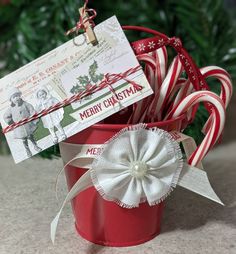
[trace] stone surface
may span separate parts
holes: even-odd
[[[236,253],[236,154],[236,141],[218,147],[209,153],[204,163],[205,168],[208,172],[209,178],[216,192],[225,204],[224,207],[179,187],[167,198],[162,225],[162,232],[158,237],[144,244],[135,247],[117,248],[99,246],[88,242],[77,235],[74,228],[73,218],[69,204],[66,208],[60,221],[55,245],[51,244],[49,233],[49,226],[58,209],[59,203],[55,200],[54,191],[54,184],[58,170],[63,166],[60,159],[46,160],[37,158],[28,160],[18,165],[14,164],[11,157],[0,157],[0,254],[71,254],[116,254],[121,253],[132,254],[164,254],[173,253],[178,254],[217,253],[231,254]],[[60,200],[62,200],[65,188],[60,191]],[[65,186],[62,178],[59,186]]]

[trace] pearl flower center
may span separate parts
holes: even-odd
[[[140,179],[144,178],[145,174],[146,175],[148,168],[148,167],[145,162],[139,161],[135,161],[130,164],[130,172],[133,177]]]

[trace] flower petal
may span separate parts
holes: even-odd
[[[148,202],[151,205],[155,203],[158,203],[163,200],[161,199],[164,197],[170,192],[170,186],[156,177],[151,175],[148,175],[142,182],[142,186]]]

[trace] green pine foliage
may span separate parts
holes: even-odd
[[[223,67],[231,74],[233,78],[236,78],[236,34],[233,29],[235,22],[234,15],[229,16],[233,12],[232,8],[230,12],[225,9],[223,0],[197,0],[193,1],[185,0],[131,0],[127,1],[123,0],[112,1],[108,0],[92,1],[89,1],[89,7],[96,8],[98,15],[94,22],[98,23],[115,14],[122,25],[137,25],[152,28],[171,36],[176,36],[181,38],[184,46],[195,60],[199,67],[210,65],[217,65]],[[20,0],[11,0],[9,5],[0,6],[0,67],[0,77],[16,69],[58,46],[70,38],[64,35],[65,31],[73,27],[78,20],[78,7],[82,6],[85,1],[63,0],[42,0],[38,1]],[[202,136],[201,129],[208,116],[202,105],[193,124],[187,128],[187,133],[195,137],[199,143]],[[130,41],[147,37],[147,34],[127,31],[126,33]],[[102,77],[95,73],[97,67],[95,65],[93,70],[91,69],[89,74],[92,81],[96,83]],[[220,86],[215,81],[209,80],[211,89],[219,94]],[[50,156],[55,153],[53,148],[42,154],[45,156]],[[169,51],[170,58],[173,57],[174,51]]]

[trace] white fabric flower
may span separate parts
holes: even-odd
[[[107,200],[114,201],[120,205],[127,208],[137,207],[142,202],[148,201],[149,205],[154,205],[160,203],[171,191],[177,184],[179,175],[183,165],[182,158],[182,154],[178,143],[173,139],[169,133],[160,129],[154,128],[150,130],[145,129],[143,123],[123,130],[105,144],[102,152],[94,161],[91,168],[91,175],[94,185],[101,195]]]

